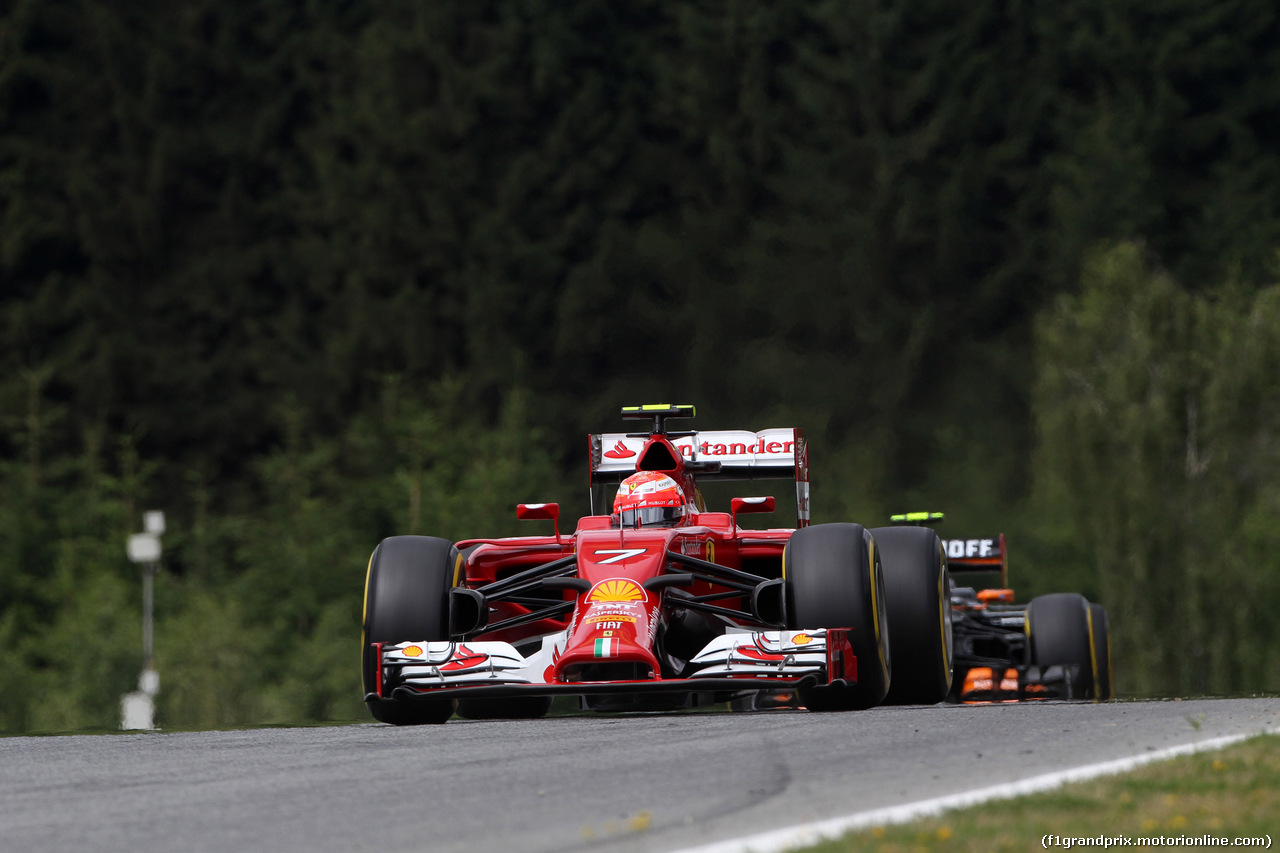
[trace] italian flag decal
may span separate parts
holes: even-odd
[[[617,640],[613,638],[601,638],[595,640],[594,651],[594,656],[598,658],[604,658],[616,656],[618,652]]]

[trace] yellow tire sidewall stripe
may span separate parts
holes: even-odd
[[[940,557],[943,561],[938,575],[940,632],[943,654],[943,667],[945,672],[949,674],[951,670],[950,650],[948,640],[946,610],[950,605],[946,591],[946,582],[945,559]]]
[[[879,598],[879,585],[876,581],[877,551],[873,537],[869,537],[869,542],[867,552],[868,557],[873,620],[873,632],[877,645],[877,651],[884,676],[887,682],[889,675],[889,668],[886,653],[886,639],[882,634],[879,616],[880,603]]]
[[[868,547],[868,555],[874,635],[877,641],[880,642],[881,635],[879,615],[878,586],[876,582],[876,548],[873,538]]]
[[[362,608],[362,632],[361,636],[362,640],[361,644],[362,652],[367,643],[366,634],[368,603],[369,587],[373,554],[371,554],[367,567]]]

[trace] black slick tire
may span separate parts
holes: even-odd
[[[395,536],[382,540],[371,556],[366,580],[362,637],[362,679],[365,695],[376,692],[377,664],[373,642],[436,642],[449,640],[449,592],[460,569],[460,558],[454,544],[445,539],[422,536]],[[433,699],[408,702],[374,699],[366,702],[373,717],[378,721],[395,725],[414,725],[444,723],[454,712],[453,700]]]
[[[884,704],[935,704],[946,699],[952,683],[952,619],[949,578],[940,540],[934,530],[924,527],[887,527],[871,529],[883,567],[890,642],[893,653],[893,678]]]
[[[1041,670],[1042,675],[1050,667],[1063,667],[1065,674],[1063,698],[1079,700],[1092,698],[1094,693],[1094,670],[1095,660],[1090,629],[1090,604],[1084,597],[1075,593],[1055,593],[1036,597],[1028,604],[1025,627],[1028,638],[1030,662]]]
[[[793,629],[852,628],[850,639],[857,662],[857,685],[809,685],[800,688],[800,702],[813,711],[840,711],[870,708],[882,702],[889,688],[891,672],[890,635],[886,625],[885,591],[882,567],[872,536],[859,524],[839,523],[803,527],[791,535],[784,552],[783,572],[786,583],[787,624]]]

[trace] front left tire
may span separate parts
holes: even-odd
[[[893,678],[884,704],[935,704],[946,699],[952,683],[952,613],[950,601],[950,582],[939,537],[932,529],[923,527],[885,527],[871,530],[883,565],[890,643],[893,653]]]
[[[883,702],[891,682],[890,635],[886,625],[885,586],[880,557],[873,538],[860,524],[834,523],[800,528],[793,533],[784,549],[783,572],[786,583],[787,624],[792,628],[851,628],[850,641],[857,660],[857,685],[817,685],[800,687],[800,702],[813,711],[840,711],[870,708]]]

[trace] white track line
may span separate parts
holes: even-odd
[[[850,831],[901,823],[995,800],[1012,798],[1059,787],[1065,784],[1125,772],[1146,764],[1195,753],[1216,750],[1261,734],[1275,734],[1277,730],[1264,730],[1258,732],[1219,737],[1114,760],[1031,777],[1022,780],[925,800],[782,828],[753,835],[680,850],[672,853],[776,853],[814,845],[822,841],[837,838]]]

